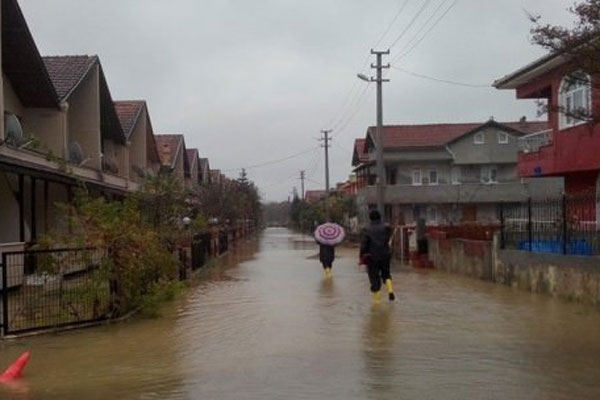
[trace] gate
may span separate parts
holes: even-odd
[[[112,303],[108,277],[102,266],[105,252],[97,249],[52,249],[3,253],[0,282],[1,298],[1,321],[3,335],[23,333],[31,331],[75,325],[107,319],[111,316]]]

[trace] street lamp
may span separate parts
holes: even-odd
[[[190,224],[191,223],[191,219],[189,217],[185,216],[185,218],[184,216],[182,220],[184,227],[186,227],[187,228]]]
[[[371,82],[371,79],[365,75],[361,73],[358,73],[356,76],[360,79],[366,82]]]

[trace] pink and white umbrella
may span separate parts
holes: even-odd
[[[316,241],[322,244],[334,246],[341,243],[345,237],[345,233],[344,229],[340,225],[333,223],[326,223],[318,226],[315,230],[314,234]]]

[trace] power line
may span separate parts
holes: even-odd
[[[360,92],[354,93],[359,84],[359,81],[355,81],[351,89],[344,98],[342,105],[334,115],[334,117],[324,126],[331,126],[335,130],[337,126],[341,125],[345,118],[344,110],[352,104]],[[409,0],[405,0],[402,4],[391,21],[379,37],[375,44],[370,48],[377,48],[390,31],[408,4]],[[359,71],[363,71],[368,64],[371,54],[368,54],[361,66]],[[340,118],[335,118],[338,114]]]
[[[348,110],[349,112],[344,119],[340,119],[335,125],[330,128],[333,130],[339,132],[343,131],[346,127],[360,110],[360,106],[362,105],[366,93],[370,87],[370,83],[365,85],[362,91],[357,93],[358,95],[353,102],[352,108]],[[338,134],[334,135],[338,137]],[[340,129],[338,128],[343,127]]]
[[[384,31],[378,40],[372,48],[374,49],[378,47],[389,32],[397,20],[408,3],[409,0],[405,0],[396,14],[390,23]],[[367,63],[371,55],[369,54],[367,61]],[[364,65],[363,68],[364,70]]]
[[[370,83],[365,86],[358,99],[355,107],[352,113],[348,117],[340,129],[336,129],[336,133],[333,137],[337,138],[341,136],[345,131],[345,130],[360,110],[363,101],[366,97],[365,96],[369,88],[372,87]]]
[[[429,4],[431,0],[426,0],[409,23],[401,33],[396,38],[389,47],[389,49],[393,48],[402,38],[414,24]]]
[[[422,32],[429,24],[431,21],[438,13],[442,8],[449,0],[442,0],[435,9],[434,11],[429,17],[421,26],[414,35],[413,35],[411,39],[406,42],[406,46],[404,46],[404,48],[408,48],[419,36]],[[399,51],[400,54],[403,51]]]
[[[416,43],[409,48],[406,52],[402,53],[394,59],[390,62],[393,64],[403,58],[407,57],[429,34],[444,18],[452,9],[457,4],[458,0],[454,0],[453,2],[445,11],[434,23]]]
[[[465,87],[476,88],[492,88],[492,86],[488,84],[487,85],[479,84],[474,84],[455,81],[438,78],[433,77],[413,72],[397,66],[392,66],[393,69],[400,71],[404,73],[412,76],[437,82],[442,83],[459,86]]]
[[[283,162],[288,160],[311,152],[319,149],[319,146],[315,146],[298,153],[293,154],[289,156],[257,164],[236,168],[224,170],[221,172],[228,172],[235,171],[243,169],[249,170],[250,169],[258,168],[279,163]]]

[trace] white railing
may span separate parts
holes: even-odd
[[[538,152],[541,147],[546,146],[552,143],[552,129],[546,130],[526,135],[520,138],[519,139],[519,150],[526,153]]]

